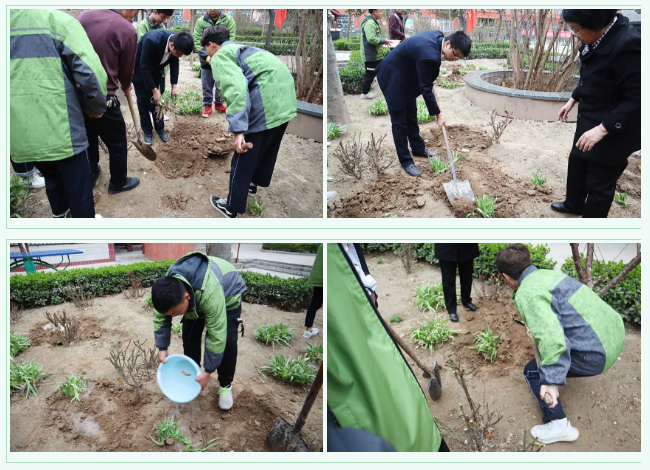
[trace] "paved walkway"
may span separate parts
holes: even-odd
[[[262,251],[262,244],[246,243],[247,244],[242,243],[239,249],[239,260],[254,259],[287,263],[308,266],[312,266],[315,260],[316,254],[279,253],[275,252]],[[237,245],[235,244],[234,248],[233,259],[235,259],[237,252]]]

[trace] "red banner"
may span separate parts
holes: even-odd
[[[276,9],[275,19],[275,23],[278,27],[280,29],[284,20],[285,18],[286,20],[287,13],[287,9]]]
[[[476,13],[476,9],[468,9],[467,11],[467,15],[466,22],[467,26],[466,31],[469,35],[477,23]]]

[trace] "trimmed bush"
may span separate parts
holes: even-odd
[[[298,278],[291,278],[285,279],[268,274],[264,274],[242,271],[241,274],[247,286],[247,290],[243,295],[242,300],[249,303],[268,305],[273,306],[282,310],[293,311],[298,311],[306,309],[310,303],[313,292],[313,288],[309,286],[308,277]]]
[[[365,64],[361,57],[359,49],[351,52],[349,61],[344,68],[339,70],[339,74],[342,85],[343,91],[350,94],[361,94],[362,86],[365,75]]]
[[[318,243],[263,243],[262,249],[288,252],[305,253],[316,253],[320,244]]]
[[[613,288],[608,291],[602,298],[623,317],[624,321],[631,323],[636,323],[641,324],[641,266],[639,265],[626,276]],[[616,276],[627,265],[623,261],[615,262],[612,261],[604,262],[594,259],[592,266],[593,279],[603,279],[603,283],[594,289],[597,292]],[[577,279],[578,277],[572,257],[568,257],[561,268],[562,272]],[[581,253],[581,258],[584,264],[584,257]]]
[[[243,42],[236,41],[239,44],[241,44],[255,47],[260,49],[267,50],[275,55],[295,55],[297,46],[297,44],[270,44],[268,50],[265,46],[265,43]]]

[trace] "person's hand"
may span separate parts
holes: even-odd
[[[157,87],[156,89],[153,90],[153,97],[156,104],[159,105],[160,103],[161,98],[161,94]]]
[[[580,150],[584,152],[590,151],[602,138],[608,134],[608,133],[602,125],[603,124],[599,124],[599,125],[584,133],[578,140],[575,146]]]
[[[446,123],[446,122],[442,114],[443,113],[441,113],[437,115],[437,119],[436,120],[437,124],[441,130]]]
[[[85,113],[91,118],[100,118],[103,116],[103,112],[102,114],[97,114]]]
[[[203,391],[206,387],[207,386],[211,376],[211,373],[209,373],[205,372],[201,374],[195,379],[201,386],[201,390]]]
[[[167,350],[163,351],[159,351],[158,358],[158,363],[162,363],[166,364],[167,363],[166,358],[169,354]]]
[[[123,93],[126,94],[130,92],[132,88],[132,83],[129,83],[127,87],[122,88]]]
[[[248,148],[243,146],[246,144],[243,133],[238,133],[240,134],[235,134],[234,139],[234,145],[237,153],[244,153],[248,151]]]
[[[171,96],[172,99],[176,99],[177,98],[179,94],[178,90],[177,85],[172,85]]]
[[[206,58],[206,63],[209,64],[210,64],[211,58],[212,57],[208,56]]]
[[[567,122],[569,113],[573,108],[576,102],[573,98],[570,98],[570,99],[561,109],[558,114],[558,120],[563,122]]]
[[[556,385],[542,385],[540,389],[540,397],[544,402],[544,398],[547,393],[552,397],[553,401],[551,405],[547,405],[551,408],[555,408],[558,403],[558,399],[559,393],[558,389]]]

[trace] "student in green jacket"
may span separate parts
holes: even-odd
[[[322,262],[323,254],[323,245],[320,243],[317,253],[309,278],[309,284],[313,289],[313,293],[311,301],[306,314],[305,325],[306,329],[303,336],[308,339],[318,334],[320,329],[312,327],[317,310],[321,308],[323,304],[323,266]]]
[[[372,83],[376,75],[375,69],[387,53],[388,49],[384,45],[396,44],[400,41],[391,41],[381,37],[381,27],[379,22],[382,16],[381,10],[377,9],[369,9],[368,11],[371,16],[365,19],[361,24],[361,37],[360,47],[361,55],[365,62],[366,72],[362,88],[361,99],[373,99],[376,95],[369,92]]]
[[[164,277],[155,281],[152,287],[152,300],[154,308],[154,333],[156,346],[159,350],[158,361],[165,364],[171,337],[172,317],[181,316],[183,348],[184,354],[193,359],[200,367],[202,334],[206,328],[204,359],[204,372],[196,378],[203,390],[207,386],[212,373],[217,370],[219,380],[219,408],[227,410],[233,407],[232,384],[236,367],[237,353],[237,338],[239,323],[243,325],[241,317],[241,297],[247,288],[245,282],[234,266],[223,259],[208,256],[199,252],[193,252],[185,255],[175,262]]]
[[[167,21],[174,15],[174,9],[153,9],[148,17],[147,17],[138,24],[137,31],[138,43],[144,34],[151,30],[158,29],[167,29],[163,23]],[[160,93],[164,95],[165,89],[165,79],[168,67],[165,67],[161,77],[159,88]],[[167,121],[170,119],[165,115],[163,120]]]
[[[92,189],[92,173],[87,150],[89,145],[84,122],[84,114],[92,118],[101,118],[107,108],[107,74],[84,29],[78,21],[62,11],[47,9],[10,9],[10,88],[8,98],[10,102],[10,158],[15,164],[33,163],[45,178],[46,194],[55,218],[65,218],[69,213],[74,218],[95,218],[95,213]]]
[[[207,9],[205,15],[197,21],[193,32],[195,48],[195,52],[198,52],[201,66],[201,78],[203,97],[204,110],[202,114],[202,118],[209,118],[212,112],[213,100],[215,109],[223,113],[226,113],[227,108],[218,86],[214,79],[208,56],[201,43],[201,39],[204,32],[207,28],[219,25],[223,25],[228,28],[230,35],[230,40],[234,42],[236,34],[236,24],[233,18],[220,9]]]
[[[501,249],[496,256],[496,265],[506,282],[514,291],[515,308],[524,321],[539,350],[541,361],[539,365],[534,358],[524,367],[524,375],[542,410],[544,424],[533,427],[530,432],[533,437],[545,444],[563,441],[576,441],[580,432],[571,426],[559,400],[558,386],[565,385],[567,377],[587,377],[602,374],[614,365],[623,348],[625,332],[621,316],[588,287],[577,280],[560,272],[535,268],[532,263],[527,247],[522,244],[511,244]],[[552,397],[552,404],[547,405],[544,400],[546,393]]]
[[[271,181],[278,152],[289,121],[297,116],[297,102],[293,78],[287,66],[271,53],[254,47],[236,44],[231,41],[228,28],[219,25],[205,29],[201,42],[209,57],[213,75],[227,102],[228,109],[226,115],[229,125],[229,132],[233,133],[236,151],[231,161],[230,190],[226,199],[211,196],[211,205],[225,217],[232,218],[246,211],[247,197],[257,195],[257,186],[268,187]],[[254,144],[252,150],[246,147],[246,142]]]

